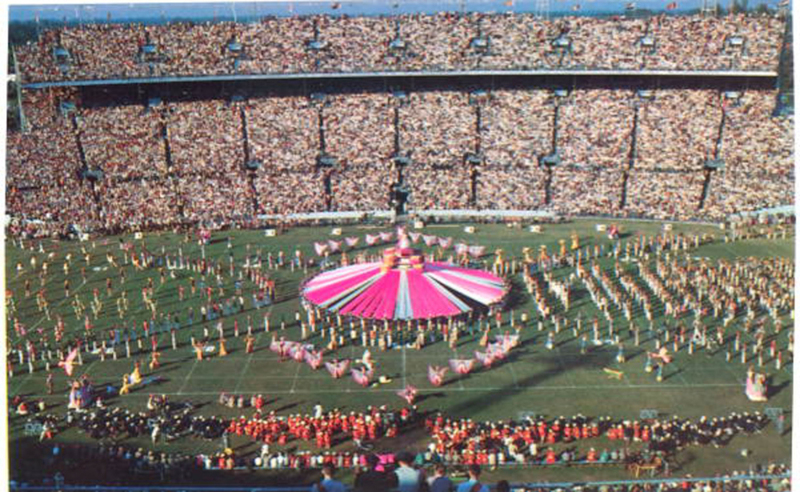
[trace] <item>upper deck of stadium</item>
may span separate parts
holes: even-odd
[[[593,16],[577,15],[550,16],[535,12],[486,12],[472,11],[348,16],[325,13],[285,16],[253,16],[248,19],[211,21],[84,23],[40,30],[37,40],[15,48],[16,68],[23,86],[34,89],[49,86],[252,79],[490,74],[583,75],[692,75],[776,77],[786,29],[785,19],[766,8],[756,12],[713,15],[698,10],[674,16],[672,11],[640,15],[622,5],[616,15]]]

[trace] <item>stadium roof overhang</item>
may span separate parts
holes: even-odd
[[[284,74],[244,74],[201,76],[153,77],[124,79],[75,80],[27,83],[21,86],[26,89],[39,89],[51,87],[119,85],[134,84],[152,84],[198,82],[278,80],[354,79],[376,78],[437,77],[494,76],[504,77],[521,76],[565,76],[578,77],[582,76],[663,77],[714,77],[736,79],[744,77],[768,79],[778,77],[777,71],[722,71],[640,70],[473,70],[469,71],[424,71],[359,72],[298,73]]]

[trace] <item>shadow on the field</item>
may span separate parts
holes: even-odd
[[[481,392],[476,392],[475,396],[462,401],[449,409],[449,413],[456,414],[467,411],[475,413],[496,404],[505,396],[500,394],[516,394],[538,385],[555,375],[567,370],[578,369],[584,367],[595,368],[599,370],[613,362],[616,354],[609,353],[597,353],[590,357],[579,357],[571,359],[569,365],[565,364],[562,357],[556,353],[538,354],[538,362],[545,366],[535,374],[493,389],[493,396],[489,398]],[[512,362],[513,351],[504,364]],[[459,381],[456,378],[453,382]]]
[[[788,379],[775,386],[769,385],[768,396],[770,398],[777,396],[782,390],[791,384],[791,380]]]
[[[442,398],[446,396],[444,392],[436,392],[434,393],[427,393],[419,396],[416,401],[415,404],[417,404],[423,401],[433,398]]]
[[[677,376],[683,372],[685,370],[681,368],[677,368],[677,370],[671,371],[666,370],[666,367],[662,374],[663,381],[666,381],[671,379]]]
[[[194,358],[190,357],[179,361],[172,361],[161,363],[157,371],[153,371],[159,373],[170,372],[175,370],[182,366],[184,363]]]
[[[515,275],[515,277],[509,277],[509,282],[510,286],[509,291],[503,303],[504,310],[515,309],[524,304],[528,296],[521,281],[519,281]]]
[[[274,410],[276,413],[280,413],[290,409],[298,406],[303,403],[305,402],[301,401],[296,401],[298,402],[293,402],[285,405]]]

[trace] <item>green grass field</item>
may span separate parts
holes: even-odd
[[[641,409],[656,409],[661,415],[694,418],[777,407],[792,411],[791,363],[778,371],[770,359],[764,368],[772,377],[772,393],[769,403],[752,403],[744,396],[743,383],[747,367],[737,359],[727,363],[722,349],[712,354],[679,352],[661,384],[643,370],[645,352],[655,345],[640,312],[634,320],[642,329],[641,345],[637,348],[622,329],[627,361],[618,365],[615,346],[594,347],[584,356],[570,329],[559,333],[555,350],[545,350],[546,331],[539,332],[531,321],[522,331],[522,343],[502,365],[456,380],[450,371],[445,385],[436,389],[426,381],[427,364],[445,365],[449,358],[466,356],[478,348],[478,335],[463,335],[455,352],[441,340],[422,349],[397,348],[382,352],[372,348],[380,373],[392,377],[392,382],[376,388],[362,388],[349,378],[334,380],[325,372],[292,361],[280,362],[268,348],[271,333],[264,333],[263,318],[269,316],[272,332],[291,340],[300,340],[300,329],[293,321],[299,308],[298,282],[317,270],[291,272],[288,268],[270,271],[277,283],[277,303],[259,310],[251,309],[249,294],[255,286],[244,281],[246,311],[223,318],[229,355],[197,362],[188,340],[202,337],[205,327],[214,336],[216,321],[199,322],[199,299],[189,295],[190,270],[178,271],[161,286],[157,270],[137,271],[126,265],[130,310],[124,321],[133,320],[140,326],[149,316],[140,294],[149,277],[154,281],[159,312],[178,314],[183,325],[188,305],[194,307],[196,323],[178,330],[178,350],[171,349],[168,332],[159,337],[162,367],[155,373],[162,381],[112,400],[113,404],[136,409],[144,408],[149,393],[164,393],[172,400],[190,400],[203,404],[200,413],[238,417],[243,411],[227,409],[216,402],[220,392],[243,394],[263,393],[269,403],[266,408],[281,413],[310,412],[313,405],[359,411],[372,404],[400,408],[404,402],[394,393],[408,383],[420,388],[419,407],[422,412],[440,410],[449,414],[480,420],[516,418],[524,411],[552,417],[578,414],[638,419]],[[107,268],[105,254],[110,251],[121,262],[120,237],[110,237],[82,243],[43,241],[44,250],[54,253],[44,287],[51,310],[52,321],[37,309],[35,294],[25,299],[23,283],[30,278],[33,293],[40,287],[39,276],[30,271],[30,257],[35,255],[40,266],[46,255],[6,241],[6,288],[13,291],[18,317],[30,334],[41,328],[51,339],[57,313],[65,319],[68,334],[83,332],[83,325],[64,298],[63,280],[68,277],[73,291],[88,305],[94,288],[99,289],[103,307],[93,329],[101,337],[119,321],[115,301],[121,290],[118,268]],[[462,225],[429,225],[424,232],[487,246],[487,253],[501,247],[508,257],[522,258],[522,248],[547,245],[551,252],[575,230],[582,245],[611,244],[594,226],[603,220],[579,220],[568,224],[546,225],[541,235],[500,225],[476,225],[476,234],[465,234]],[[752,463],[790,462],[790,433],[779,436],[772,425],[763,434],[736,438],[725,449],[690,448],[678,454],[674,471],[701,476],[745,468]],[[235,280],[226,274],[230,253],[240,267],[250,246],[250,254],[282,251],[291,258],[297,248],[308,258],[314,258],[313,241],[329,238],[330,227],[296,228],[273,239],[258,231],[215,232],[205,257],[225,264],[225,292],[232,296]],[[691,256],[730,259],[749,256],[794,258],[794,239],[756,239],[725,243],[719,239],[723,232],[713,226],[675,224],[673,232],[714,234],[718,240],[690,252]],[[54,367],[56,394],[48,396],[45,390],[46,373],[41,362],[32,375],[25,366],[15,366],[15,376],[8,378],[8,395],[45,399],[57,413],[66,411],[67,376]],[[87,373],[96,384],[119,384],[123,375],[133,370],[133,360],[138,359],[148,377],[149,342],[127,359],[122,348],[117,361],[88,355],[75,374]],[[614,468],[506,470],[487,475],[487,479],[552,480],[624,478],[626,470]],[[35,475],[38,469],[26,458],[25,446],[35,446],[22,436],[23,418],[11,416],[9,429],[12,441],[12,475]],[[176,252],[180,247],[186,257],[200,257],[200,246],[172,233],[146,234],[144,241],[151,252]],[[157,444],[158,451],[219,452],[220,445],[186,438],[170,444]],[[578,289],[567,317],[590,320],[597,312],[586,290]],[[533,320],[538,313],[515,274],[512,307],[517,320],[524,311]],[[623,241],[635,239],[637,233],[652,235],[660,232],[661,223],[623,222]],[[377,445],[389,449],[422,447],[426,437],[420,433]],[[250,317],[257,340],[255,354],[245,354],[243,338]],[[328,356],[360,358],[363,347],[348,345]],[[390,227],[346,227],[342,236],[360,236]],[[64,442],[85,442],[88,438],[71,428],[56,437]],[[256,444],[234,436],[232,443],[240,454],[256,450]],[[85,284],[81,278],[82,246],[92,251]],[[604,366],[625,372],[621,381],[607,377]],[[73,255],[69,277],[65,276],[62,266],[67,252]],[[9,318],[7,333],[11,344],[19,343]],[[185,285],[188,301],[178,301],[177,285]],[[106,297],[106,279],[112,277],[114,293]],[[613,445],[603,438],[590,444],[600,448]],[[242,337],[233,337],[234,318],[238,321]],[[778,338],[778,345],[785,349],[787,329]],[[603,258],[600,265],[610,269],[614,259]],[[558,277],[574,272],[566,267],[555,272]],[[308,341],[320,347],[324,342],[318,335]],[[738,453],[744,447],[752,451],[747,460]],[[20,262],[26,270],[18,276],[15,266]],[[131,442],[151,449],[149,441]],[[703,321],[710,326],[719,322],[709,317]],[[793,326],[787,312],[784,326]],[[623,317],[616,329],[628,326]],[[242,476],[233,481],[247,482],[250,478]],[[635,273],[632,263],[623,267]],[[230,235],[233,248],[226,246]]]

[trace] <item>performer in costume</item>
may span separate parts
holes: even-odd
[[[251,335],[248,334],[245,338],[246,352],[247,353],[249,354],[254,352],[254,347],[255,339],[256,338]]]
[[[130,376],[129,374],[124,374],[123,377],[122,386],[119,392],[120,395],[125,395],[129,393],[130,391],[130,386],[129,382]]]
[[[219,340],[220,350],[219,356],[222,357],[227,356],[228,354],[225,343],[225,339],[224,338],[220,338]]]
[[[745,393],[750,401],[759,402],[767,402],[767,393],[766,376],[763,374],[756,373],[752,364],[748,369],[746,378]]]
[[[196,356],[196,360],[201,361],[203,360],[203,352],[205,348],[205,344],[201,341],[196,341],[193,346],[195,350]]]
[[[136,360],[135,364],[134,369],[130,376],[130,380],[132,385],[137,385],[141,383],[142,379],[140,368],[140,362]]]
[[[160,362],[159,360],[161,353],[154,350],[151,354],[151,360],[149,366],[150,370],[153,371],[158,368],[160,367]]]

